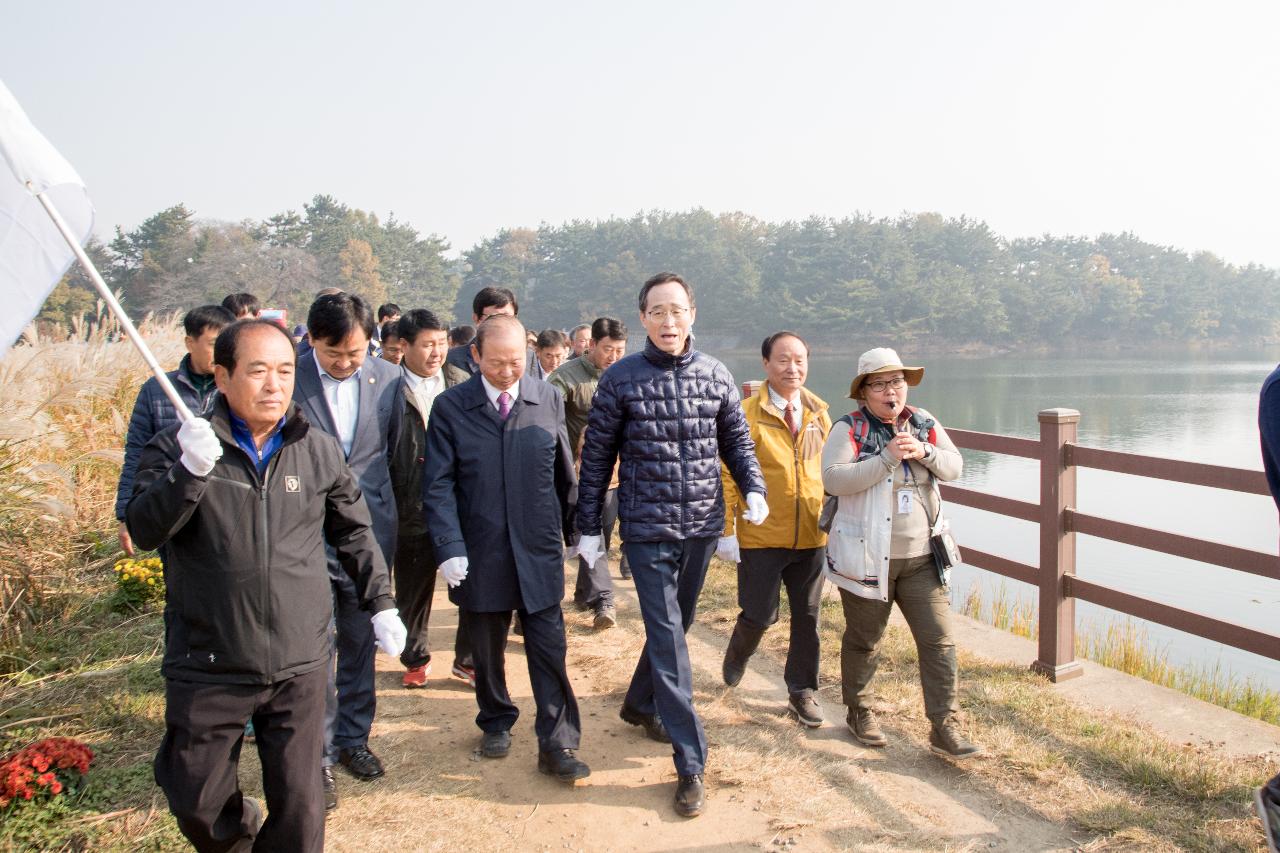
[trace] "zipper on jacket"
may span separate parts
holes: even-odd
[[[678,360],[673,367],[673,380],[675,391],[675,400],[677,408],[677,444],[678,460],[680,468],[680,479],[681,489],[679,505],[679,521],[677,534],[682,540],[685,536],[685,503],[687,474],[684,463],[683,448],[683,416],[682,405],[683,401],[680,392],[680,366]]]
[[[800,529],[801,496],[799,446],[797,439],[799,434],[803,432],[803,426],[796,434],[792,436],[793,448],[794,474],[795,504],[793,550],[798,549],[798,540]],[[790,429],[786,429],[789,434]]]

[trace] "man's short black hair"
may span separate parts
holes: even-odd
[[[516,317],[505,315],[497,315],[479,326],[474,341],[477,353],[482,352],[484,339],[490,335],[496,333],[503,328],[509,328],[513,325],[520,330],[523,336],[527,333],[523,325]]]
[[[541,331],[537,336],[535,344],[536,349],[545,349],[555,347],[562,347],[567,348],[571,345],[569,339],[562,330],[552,328]]]
[[[691,309],[695,305],[692,287],[680,275],[670,272],[661,272],[644,282],[639,295],[639,308],[642,313],[647,310],[647,294],[655,287],[672,282],[680,284],[686,292]]]
[[[393,337],[398,338],[400,337],[398,330],[398,321],[391,321],[389,320],[380,327],[381,340],[385,342],[389,338]]]
[[[223,299],[221,305],[226,309],[231,312],[234,317],[238,318],[243,315],[256,316],[261,310],[261,303],[255,295],[245,292],[230,294]]]
[[[765,361],[770,359],[773,346],[779,340],[786,337],[792,337],[799,341],[805,348],[807,355],[809,351],[809,346],[805,340],[798,334],[792,331],[784,330],[775,333],[764,339],[761,348],[762,356]]]
[[[411,344],[417,339],[418,334],[424,331],[448,331],[447,325],[441,321],[435,313],[426,309],[413,309],[401,315],[397,325],[397,335],[404,341]]]
[[[367,339],[372,339],[375,326],[374,315],[369,303],[358,295],[341,292],[318,297],[311,305],[307,321],[311,343],[338,344],[356,330],[362,331]]]
[[[484,309],[490,307],[504,307],[508,305],[512,306],[514,314],[518,316],[519,309],[515,294],[509,288],[488,286],[481,289],[473,298],[472,309],[473,316],[482,318]]]
[[[469,344],[474,338],[476,334],[476,327],[469,325],[461,325],[452,329],[449,334],[451,346],[461,346]]]
[[[377,310],[377,319],[380,323],[384,320],[403,313],[397,304],[388,302],[379,306]]]
[[[274,321],[251,318],[233,321],[219,333],[214,345],[214,364],[225,368],[229,374],[233,374],[237,361],[238,339],[248,330],[259,327],[271,328],[281,335],[287,342],[296,364],[296,349],[292,338],[286,330]]]
[[[626,340],[628,333],[626,327],[620,320],[610,317],[599,317],[590,326],[592,340],[597,342],[605,339]]]
[[[188,311],[183,319],[183,325],[186,336],[193,338],[198,338],[210,328],[219,331],[237,321],[234,313],[221,305],[203,305]]]

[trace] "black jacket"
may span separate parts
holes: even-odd
[[[581,456],[577,525],[582,534],[600,534],[603,499],[611,481],[615,460],[619,459],[619,536],[624,542],[667,541],[720,536],[724,528],[724,506],[720,474],[721,458],[743,494],[766,491],[734,379],[721,362],[690,347],[678,357],[661,351],[649,340],[643,351],[622,358],[602,374],[590,411]]]
[[[488,398],[479,374],[461,384],[445,390],[435,399],[428,423],[423,485],[427,525],[438,562],[465,555],[469,562],[469,577],[449,592],[450,600],[467,610],[485,612],[524,609],[534,612],[558,604],[564,596],[563,549],[571,534],[570,510],[576,496],[573,458],[566,432],[562,398],[554,387],[526,375],[519,382],[519,394],[504,423]]]
[[[223,445],[223,454],[207,477],[196,477],[181,464],[176,425],[158,434],[142,452],[126,517],[136,544],[147,549],[166,544],[166,648],[162,669],[166,677],[201,682],[268,684],[321,667],[329,658],[328,626],[333,613],[324,543],[331,543],[344,570],[353,578],[365,609],[373,613],[393,606],[386,564],[372,532],[369,512],[335,439],[311,427],[294,404],[283,428],[283,445],[270,462],[263,482],[252,459],[232,438],[226,400],[219,397],[209,418]]]

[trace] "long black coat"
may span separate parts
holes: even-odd
[[[469,562],[469,575],[459,587],[450,589],[450,600],[464,609],[481,612],[523,609],[533,612],[558,604],[564,595],[563,547],[570,539],[576,484],[573,458],[567,435],[562,396],[554,387],[525,375],[519,382],[519,394],[504,424],[487,396],[479,374],[463,383],[447,389],[434,400],[428,429],[422,490],[427,524],[438,562],[465,555]]]

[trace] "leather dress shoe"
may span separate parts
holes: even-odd
[[[326,812],[336,809],[338,802],[336,780],[331,766],[323,766],[322,773],[325,809]]]
[[[509,731],[501,731],[499,732],[487,732],[483,734],[480,751],[482,756],[486,758],[502,758],[508,755],[511,742],[511,737]]]
[[[675,809],[680,816],[691,817],[700,815],[705,805],[705,790],[702,774],[678,775],[678,782],[674,802]]]
[[[379,778],[384,775],[384,768],[379,759],[365,746],[339,750],[339,763],[347,769],[349,773],[358,779],[367,781]]]
[[[551,775],[561,781],[572,785],[578,780],[588,777],[590,773],[589,767],[583,762],[576,758],[574,750],[565,748],[548,751],[540,751],[538,759],[538,770],[545,774]]]
[[[624,704],[620,712],[620,719],[632,725],[641,727],[649,738],[660,743],[671,743],[671,739],[664,726],[658,714],[646,714]]]

